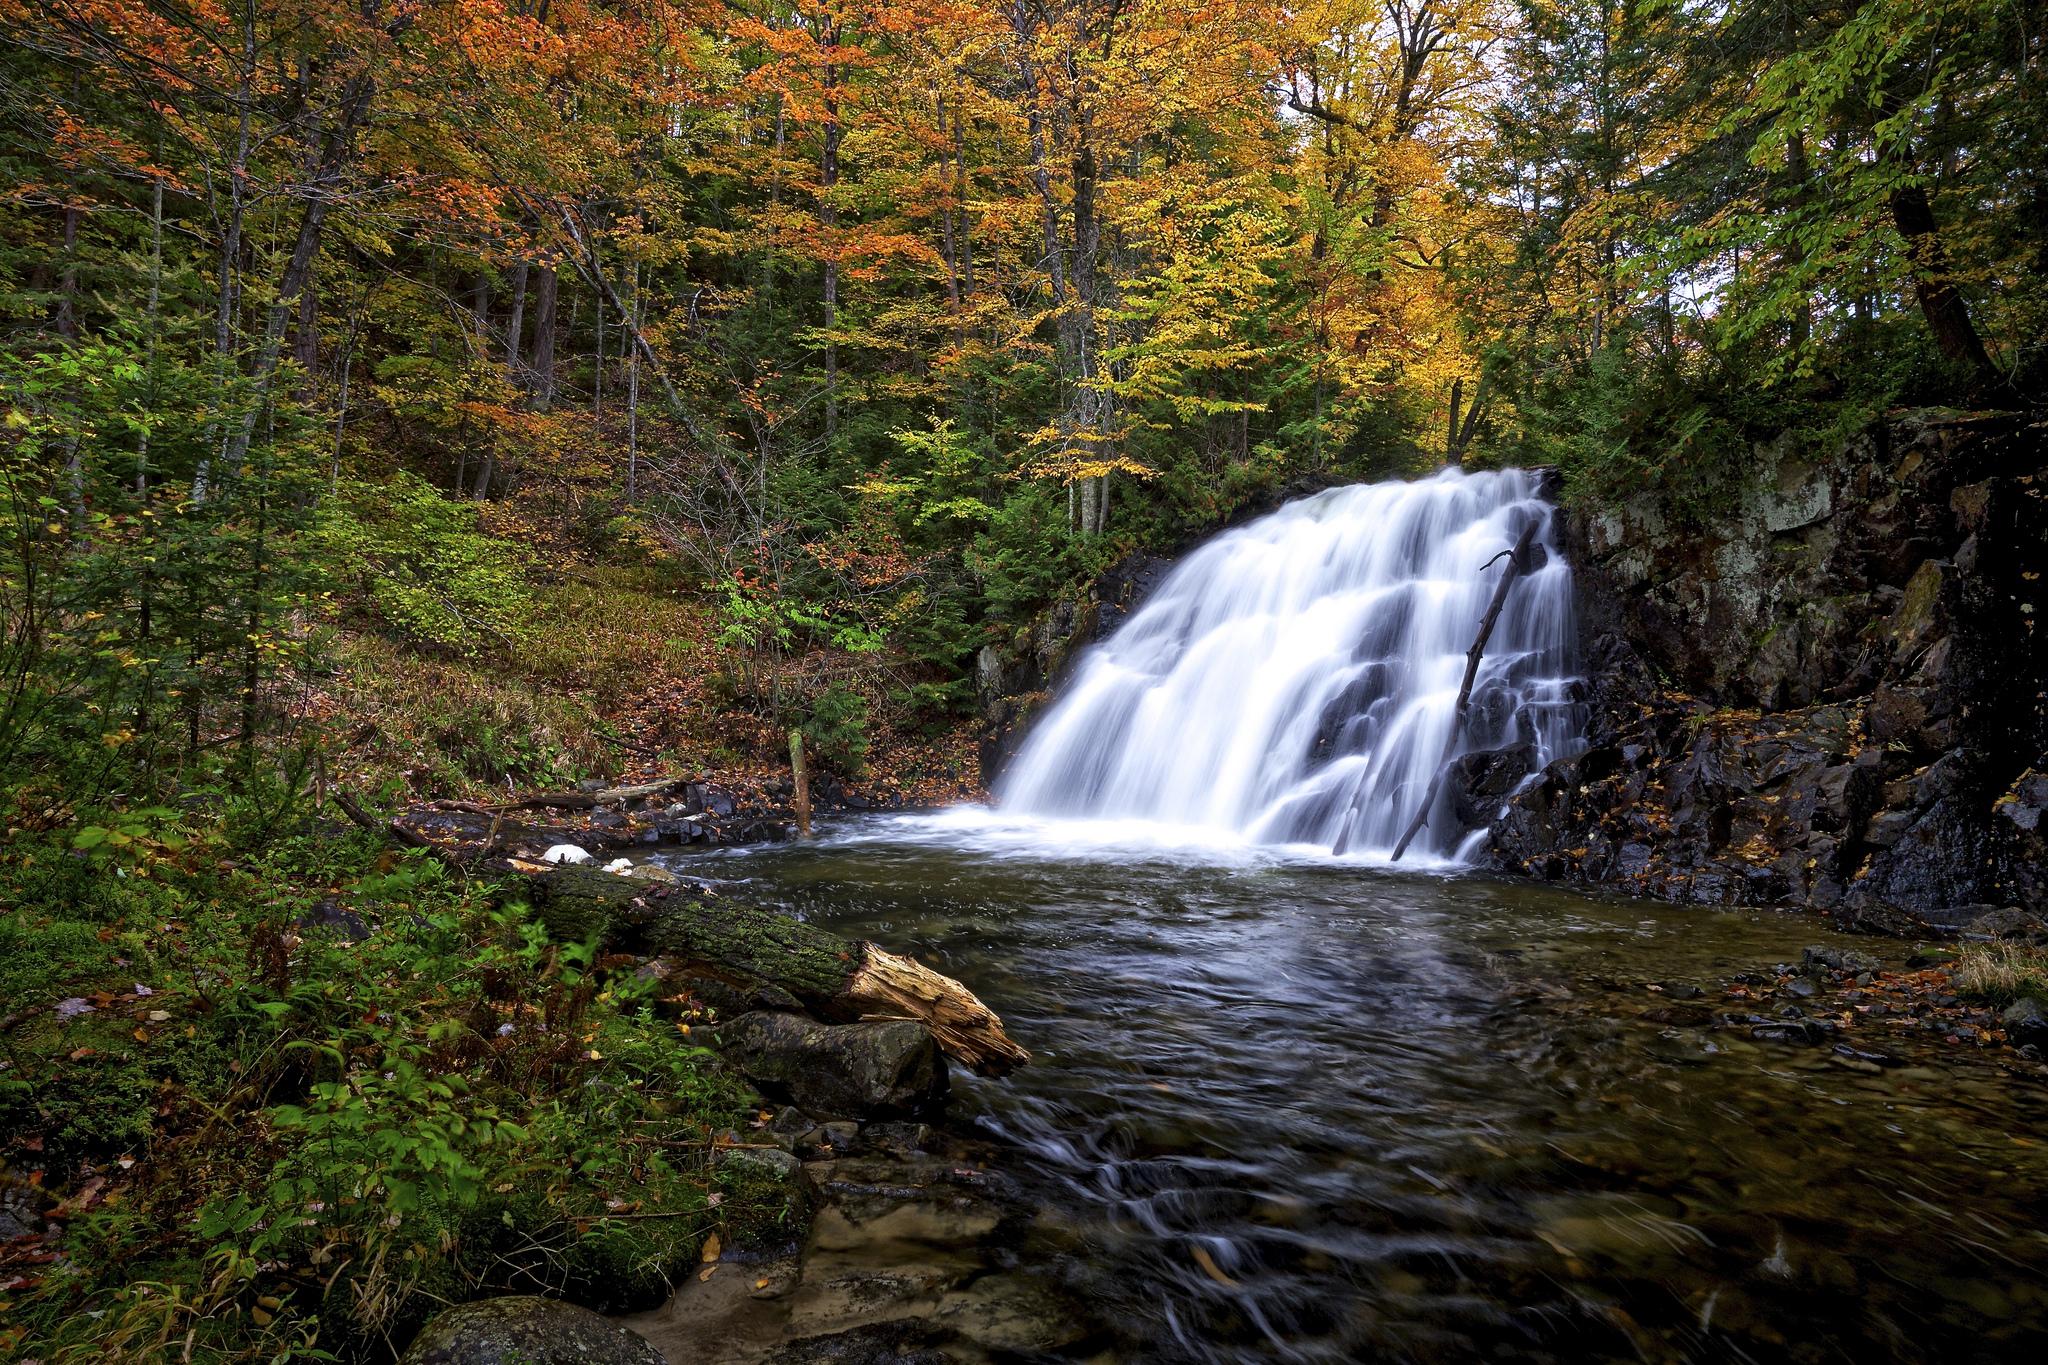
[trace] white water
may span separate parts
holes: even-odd
[[[1532,517],[1548,562],[1514,582],[1484,654],[1457,753],[1531,743],[1538,767],[1578,747],[1582,708],[1571,703],[1574,633],[1568,568],[1553,542],[1552,516],[1532,472],[1446,472],[1425,481],[1348,486],[1305,498],[1204,545],[1178,565],[1123,627],[1084,657],[1065,692],[1036,727],[996,787],[1005,815],[1054,819],[1088,842],[1300,847],[1369,858],[1388,856],[1430,783],[1446,744],[1468,651],[1507,559],[1481,567],[1513,545]],[[1461,825],[1447,784],[1404,862],[1461,862],[1481,836]]]

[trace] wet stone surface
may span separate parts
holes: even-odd
[[[1021,1268],[1006,1250],[1007,1234],[1033,1214],[1015,1181],[990,1166],[991,1146],[940,1133],[924,1125],[880,1123],[850,1134],[817,1127],[792,1144],[805,1156],[800,1176],[815,1211],[799,1248],[762,1255],[737,1247],[683,1286],[663,1310],[623,1320],[664,1352],[671,1365],[799,1365],[804,1362],[870,1362],[874,1365],[990,1361],[1078,1346],[1095,1332],[1086,1315],[1045,1267]]]

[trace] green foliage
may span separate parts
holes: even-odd
[[[847,687],[837,686],[827,689],[811,699],[800,726],[807,753],[819,763],[849,777],[862,775],[870,748],[868,733],[870,722],[868,701],[862,694]]]
[[[402,471],[381,483],[347,483],[326,506],[319,528],[320,550],[329,569],[386,628],[416,642],[468,656],[510,648],[520,640],[531,605],[526,557],[516,545],[479,531],[475,505],[451,500],[418,476]]]
[[[295,414],[282,410],[257,429],[245,461],[229,469],[217,455],[222,422],[233,419],[236,390],[221,391],[217,378],[118,335],[109,340],[23,356],[0,354],[0,395],[8,403],[0,444],[0,610],[11,624],[0,641],[0,769],[9,788],[32,773],[71,802],[88,803],[144,772],[161,779],[224,727],[241,740],[243,757],[273,719],[264,714],[264,685],[284,668],[307,666],[320,641],[300,624],[311,578],[299,550],[310,500],[310,468]]]
[[[711,1200],[710,1135],[745,1121],[749,1096],[653,1012],[648,982],[597,972],[589,946],[556,947],[527,915],[420,855],[395,859],[370,840],[291,823],[288,832],[229,867],[194,852],[221,842],[210,828],[146,861],[138,849],[163,823],[136,811],[144,831],[117,863],[49,841],[16,841],[1,867],[0,985],[34,1022],[13,1027],[0,1076],[0,1159],[33,1161],[62,1183],[84,1164],[137,1173],[128,1197],[74,1217],[65,1260],[14,1306],[43,1358],[81,1362],[114,1342],[151,1340],[168,1311],[196,1322],[194,1360],[356,1357],[402,1336],[447,1298],[494,1291],[545,1291],[618,1311],[656,1304],[720,1221],[773,1219],[730,1189]]]

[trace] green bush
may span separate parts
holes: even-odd
[[[870,724],[869,705],[865,696],[847,687],[832,687],[811,699],[808,711],[800,725],[807,753],[816,762],[848,777],[858,777],[864,772],[870,745],[868,732]]]

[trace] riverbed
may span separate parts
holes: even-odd
[[[957,1076],[950,1124],[995,1143],[1034,1214],[987,1254],[1006,1269],[1043,1277],[1089,1319],[1076,1353],[1107,1360],[1211,1361],[1784,1359],[1806,1361],[2037,1359],[2048,1344],[2048,1096],[2032,1070],[1957,1046],[1910,1018],[1864,1018],[1839,980],[1794,999],[1771,970],[1813,944],[1881,954],[1897,967],[1907,945],[1831,935],[1811,917],[1612,900],[1440,868],[1419,872],[1135,828],[1010,822],[970,812],[846,821],[812,842],[670,858],[670,866],[855,937],[871,937],[971,983],[1036,1060],[1001,1082]]]

